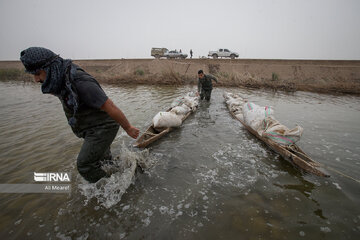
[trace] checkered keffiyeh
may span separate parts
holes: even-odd
[[[44,70],[46,73],[46,77],[45,81],[41,84],[41,89],[44,94],[52,94],[64,100],[66,94],[67,105],[73,108],[74,112],[73,117],[69,119],[69,124],[72,126],[76,124],[75,114],[76,114],[78,107],[78,98],[75,87],[72,83],[73,77],[76,72],[77,66],[73,64],[70,59],[64,59],[50,50],[45,48],[39,47],[30,47],[30,48],[23,50],[20,55],[20,59],[25,67],[27,73],[35,74],[39,70]]]

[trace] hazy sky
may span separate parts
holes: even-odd
[[[226,48],[238,52],[241,58],[310,59],[360,59],[360,0],[206,0],[129,0],[0,0],[0,60],[18,60],[20,51],[31,46],[41,46],[49,48],[65,58],[79,59],[150,58],[151,47],[165,47],[169,49],[180,49],[187,54],[192,47],[195,57],[207,56],[209,49]]]

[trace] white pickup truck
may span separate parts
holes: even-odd
[[[222,59],[222,57],[234,59],[240,56],[239,55],[239,54],[235,52],[233,52],[227,49],[219,49],[216,51],[209,51],[208,57],[214,57],[212,58],[217,59],[219,57],[221,57]]]

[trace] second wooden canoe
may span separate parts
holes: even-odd
[[[228,104],[226,104],[229,111],[232,116],[236,119],[252,134],[267,145],[271,149],[279,154],[286,160],[296,167],[304,171],[318,176],[324,177],[328,177],[330,176],[321,169],[320,168],[320,164],[312,159],[299,147],[295,144],[284,146],[286,145],[281,145],[270,139],[262,136],[256,131],[246,124],[244,120],[237,116],[230,108]]]

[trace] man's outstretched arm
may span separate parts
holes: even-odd
[[[109,97],[100,109],[108,113],[108,115],[121,125],[122,128],[126,131],[129,136],[135,139],[138,137],[139,133],[139,129],[138,129],[131,125],[122,111],[114,104],[110,98]]]
[[[212,75],[208,75],[210,78],[211,79],[215,81],[217,84],[218,82],[218,81],[216,77]]]

